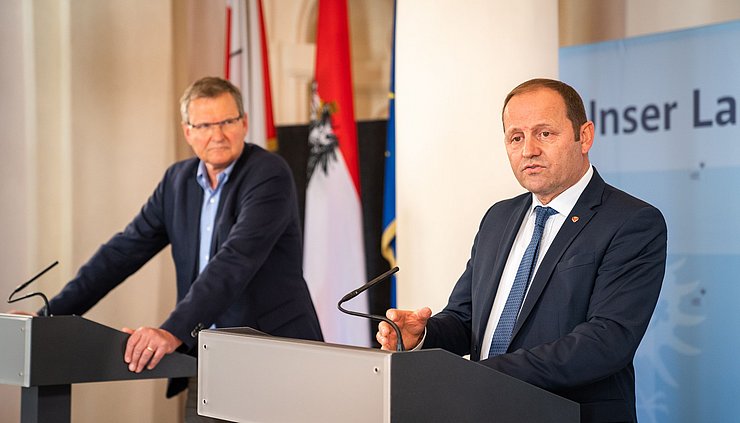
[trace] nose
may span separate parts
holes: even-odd
[[[224,137],[224,130],[223,123],[218,123],[210,126],[209,131],[210,129],[210,134],[209,134],[212,138],[216,138],[221,139]]]
[[[522,153],[523,157],[528,158],[540,155],[540,149],[535,138],[533,137],[526,137],[523,143],[522,149]]]

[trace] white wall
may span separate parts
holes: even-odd
[[[3,159],[0,168],[0,180],[2,184],[0,208],[0,238],[4,240],[0,253],[0,298],[6,298],[14,287],[21,283],[30,270],[28,259],[30,245],[27,236],[34,209],[31,199],[28,194],[28,167],[31,148],[28,124],[28,103],[24,95],[24,87],[28,84],[29,66],[28,49],[23,47],[31,30],[28,15],[28,3],[21,0],[10,0],[0,3],[0,93],[3,93],[0,102],[0,125],[3,135],[0,145],[0,155]],[[0,421],[18,421],[20,392],[18,388],[0,385]]]
[[[63,263],[62,274],[70,278],[100,245],[125,226],[140,209],[173,159],[175,132],[171,119],[177,107],[173,89],[172,14],[170,1],[125,1],[74,0],[69,3],[69,82],[62,81],[63,91],[68,91],[69,125],[68,160],[62,176],[69,179],[69,197],[61,203],[68,208],[71,226],[70,261]],[[165,380],[82,384],[73,385],[72,419],[76,422],[174,421],[180,411],[179,402],[164,400]],[[171,260],[167,251],[150,262],[86,314],[90,319],[115,328],[160,325],[174,305],[175,286]],[[121,398],[137,407],[118,407],[111,414],[111,405],[121,403]],[[68,278],[60,277],[54,293]],[[43,142],[53,144],[56,140],[44,138]]]
[[[4,136],[1,144],[3,161],[0,217],[3,248],[0,257],[0,293],[5,293],[56,259],[61,264],[35,284],[50,296],[56,293],[100,244],[122,228],[146,200],[174,155],[176,97],[173,93],[172,8],[170,1],[12,0],[0,2],[0,61],[2,67],[0,111]],[[72,390],[72,421],[79,422],[177,421],[181,408],[178,400],[164,401],[165,380],[75,385]],[[160,325],[174,303],[174,274],[167,256],[160,256],[88,313],[87,317],[113,327]],[[19,387],[0,387],[0,421],[19,421]],[[30,311],[40,308],[40,302],[33,299],[17,305],[19,309]],[[125,406],[112,407],[126,397]]]
[[[397,6],[396,96],[397,148],[397,255],[400,269],[398,283],[398,307],[415,308],[428,305],[436,312],[444,306],[452,286],[464,269],[478,225],[486,209],[495,201],[523,192],[513,176],[504,151],[501,117],[501,108],[505,95],[516,85],[533,77],[556,77],[558,40],[557,5],[556,0],[521,0],[516,2],[436,0],[399,0]]]

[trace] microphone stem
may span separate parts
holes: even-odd
[[[10,303],[14,295],[25,288],[37,279],[39,278],[59,263],[57,260],[43,270],[28,281],[22,284],[15,288],[8,298],[8,302]]]
[[[388,323],[394,330],[397,336],[397,345],[396,349],[398,352],[402,352],[406,349],[404,349],[403,341],[400,329],[396,323],[386,317],[377,315],[361,313],[359,312],[348,310],[342,307],[342,303],[341,300],[337,306],[339,310],[347,314],[353,315],[355,316],[369,318],[374,320],[381,321]]]

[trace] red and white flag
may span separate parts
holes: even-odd
[[[248,123],[249,127],[247,141],[273,151],[277,151],[277,141],[273,115],[267,48],[261,0],[227,0],[227,20],[225,77],[242,91],[245,110],[248,116]]]
[[[312,98],[312,119],[309,137],[310,154],[308,168],[309,179],[306,195],[304,249],[304,272],[317,312],[326,342],[362,346],[370,346],[370,324],[367,320],[343,314],[337,309],[337,302],[348,292],[364,284],[366,279],[357,137],[353,103],[347,6],[346,0],[319,0],[315,80]],[[367,313],[368,307],[367,297],[361,296],[345,304],[348,309]]]

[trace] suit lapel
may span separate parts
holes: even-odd
[[[190,222],[186,225],[193,225],[190,227],[186,228],[187,238],[187,244],[189,247],[192,264],[191,268],[192,276],[189,280],[195,280],[198,274],[199,250],[199,236],[200,219],[203,197],[203,190],[196,180],[197,169],[199,161],[195,160],[195,166],[192,171],[192,176],[188,178],[187,182],[186,203],[185,210],[181,211],[186,215],[182,222]]]
[[[569,246],[597,212],[605,187],[605,183],[594,167],[594,173],[591,180],[561,227],[544,257],[532,281],[512,334],[512,341],[534,308],[551,277],[556,266]],[[572,218],[577,216],[577,219]]]
[[[244,149],[241,155],[238,159],[227,181],[222,187],[215,221],[214,236],[212,241],[210,255],[214,256],[221,245],[227,238],[236,218],[232,209],[236,200],[231,197],[237,194],[236,190],[231,188],[241,185],[240,180],[246,172],[247,161],[251,156],[252,144],[245,144]]]

